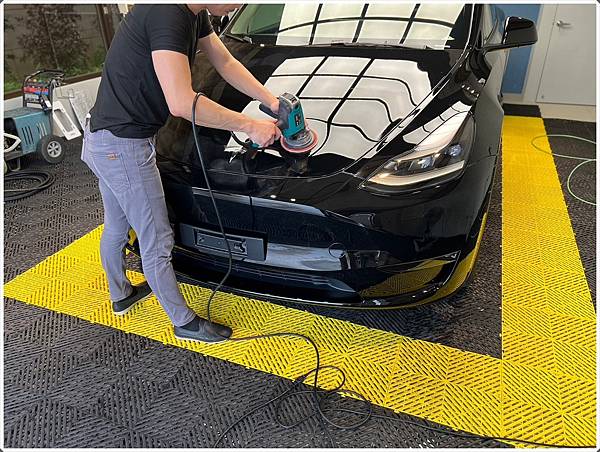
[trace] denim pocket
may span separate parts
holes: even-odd
[[[86,125],[84,129],[82,141],[81,156],[81,160],[87,163],[86,159],[87,157],[86,149],[86,145],[89,141],[90,139],[89,137],[91,132],[89,130],[88,124],[86,121]]]
[[[156,150],[152,139],[148,139],[140,144],[140,158],[137,164],[142,168],[151,165],[155,164],[156,160]]]
[[[120,153],[110,152],[95,152],[90,150],[89,155],[93,162],[96,171],[96,175],[114,192],[129,190],[130,186],[130,183],[123,157]]]

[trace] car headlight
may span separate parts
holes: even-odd
[[[408,153],[392,158],[376,170],[359,187],[378,193],[390,194],[421,189],[449,181],[458,177],[463,173],[474,138],[474,121],[471,115],[465,112],[457,114],[445,121],[429,134]]]

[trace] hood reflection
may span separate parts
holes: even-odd
[[[320,142],[311,153],[311,160],[327,154],[332,154],[349,162],[360,158],[377,145],[386,130],[403,119],[432,89],[429,74],[421,69],[416,61],[373,59],[369,58],[332,56],[296,58],[285,60],[272,74],[264,85],[273,93],[293,92],[300,98],[308,125],[316,132]],[[268,119],[267,115],[259,111],[258,101],[251,101],[242,112],[251,117]],[[225,150],[229,152],[241,152],[240,146],[232,139],[227,144]],[[269,148],[266,153],[278,158],[278,151]],[[244,140],[246,136],[240,133],[240,138]]]

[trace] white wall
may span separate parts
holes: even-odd
[[[523,102],[527,104],[535,104],[536,100],[545,60],[547,55],[551,32],[554,26],[554,19],[556,12],[557,4],[545,4],[541,6],[541,10],[537,28],[538,34],[538,45],[534,46],[527,76],[523,92]]]
[[[65,107],[69,115],[75,124],[78,125],[79,123],[73,111],[68,98],[68,94],[69,90],[79,91],[83,91],[94,103],[95,101],[100,81],[100,76],[92,79],[87,80],[71,84],[68,84],[58,88],[55,92],[55,100],[60,100]],[[4,101],[4,111],[9,110],[14,108],[18,108],[22,106],[22,97],[10,99]],[[60,97],[64,95],[64,99]]]

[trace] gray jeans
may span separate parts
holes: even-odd
[[[101,130],[91,133],[86,125],[81,159],[86,163],[97,177],[104,207],[104,228],[100,244],[101,260],[108,279],[111,301],[118,301],[132,294],[132,286],[125,273],[124,247],[127,243],[130,225],[135,231],[139,241],[144,275],[154,293],[174,325],[181,326],[191,321],[196,314],[187,305],[179,290],[171,262],[171,254],[174,242],[172,230],[169,223],[163,188],[156,164],[156,155],[152,139],[131,139],[117,137],[107,130]]]

